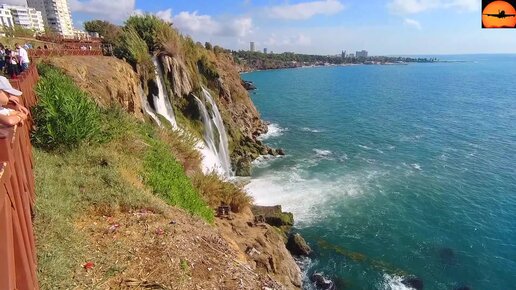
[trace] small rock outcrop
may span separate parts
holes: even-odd
[[[318,290],[319,289],[328,290],[332,290],[336,289],[335,285],[333,281],[327,278],[321,273],[314,273],[311,278]]]
[[[418,277],[413,276],[402,279],[402,282],[405,286],[413,288],[417,290],[421,290],[424,288],[424,284],[422,279]]]
[[[252,81],[250,81],[242,80],[242,84],[246,90],[250,91],[254,90],[258,89],[257,88]]]
[[[288,212],[283,212],[281,205],[273,206],[258,206],[256,205],[252,207],[252,211],[255,216],[262,216],[266,223],[272,226],[279,228],[286,234],[288,233],[294,224],[293,214]]]
[[[310,247],[304,239],[299,233],[296,233],[289,236],[287,244],[287,248],[293,255],[302,256],[309,256],[312,252],[311,248]]]

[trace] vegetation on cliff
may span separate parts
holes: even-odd
[[[87,94],[74,85],[73,81],[56,68],[43,64],[40,71],[42,76],[38,89],[41,104],[35,108],[34,115],[37,128],[34,135],[36,148],[34,152],[36,163],[37,207],[36,232],[38,243],[40,278],[43,289],[69,288],[77,282],[74,278],[74,271],[78,271],[79,259],[88,259],[88,249],[84,246],[85,233],[78,230],[75,224],[86,216],[112,216],[116,213],[129,214],[142,209],[155,213],[163,212],[165,206],[160,199],[171,205],[176,206],[213,224],[214,214],[213,206],[218,206],[222,202],[232,202],[235,210],[244,208],[250,201],[241,189],[212,176],[204,177],[198,168],[199,156],[189,138],[181,138],[178,132],[162,129],[140,121],[124,112],[120,107],[98,108]],[[57,96],[60,105],[49,99]],[[194,177],[195,183],[188,177],[187,172]],[[71,106],[71,101],[81,106]]]

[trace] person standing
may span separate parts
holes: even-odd
[[[27,50],[18,44],[15,44],[17,50],[18,62],[20,66],[20,69],[22,72],[28,69],[30,62]]]
[[[18,97],[22,95],[22,92],[13,88],[9,81],[4,77],[0,75],[0,126],[11,126],[18,125],[28,119],[27,118],[29,113],[27,109],[19,104],[19,100]]]

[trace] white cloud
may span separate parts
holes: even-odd
[[[336,0],[321,0],[323,1],[304,2],[306,3],[280,5],[267,8],[267,13],[269,17],[274,18],[289,20],[305,20],[319,14],[326,15],[333,15],[338,13],[344,9],[345,7],[340,1]]]
[[[476,11],[480,6],[480,0],[392,0],[388,5],[391,12],[395,14],[414,14],[429,10],[438,9],[455,9],[461,11]]]
[[[239,37],[244,37],[252,32],[253,23],[251,18],[247,17],[236,18],[228,21],[219,21],[214,19],[209,15],[199,15],[197,11],[191,13],[184,11],[172,17],[172,21],[179,30],[188,34],[200,34],[212,36]]]
[[[172,10],[171,8],[168,9],[156,12],[155,15],[163,20],[168,22],[172,22],[173,21]]]
[[[72,12],[79,12],[91,14],[103,19],[106,19],[115,21],[122,20],[131,15],[135,10],[135,0],[119,0],[115,1],[111,0],[86,0],[88,1],[70,0],[70,7]]]
[[[420,30],[422,29],[422,27],[420,23],[416,20],[408,18],[405,18],[404,20],[404,24],[410,26],[414,27]]]

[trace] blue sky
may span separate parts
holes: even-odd
[[[207,41],[233,49],[248,49],[250,41],[254,41],[259,49],[266,47],[276,52],[291,51],[304,53],[337,54],[342,50],[353,51],[364,49],[375,55],[386,54],[449,54],[472,53],[516,53],[516,30],[482,30],[480,18],[480,0],[164,0],[70,0],[75,25],[79,28],[86,19],[104,19],[121,24],[127,16],[136,13],[152,13],[174,24],[182,33],[190,35],[197,41]],[[3,0],[7,2],[24,2],[24,0]]]

